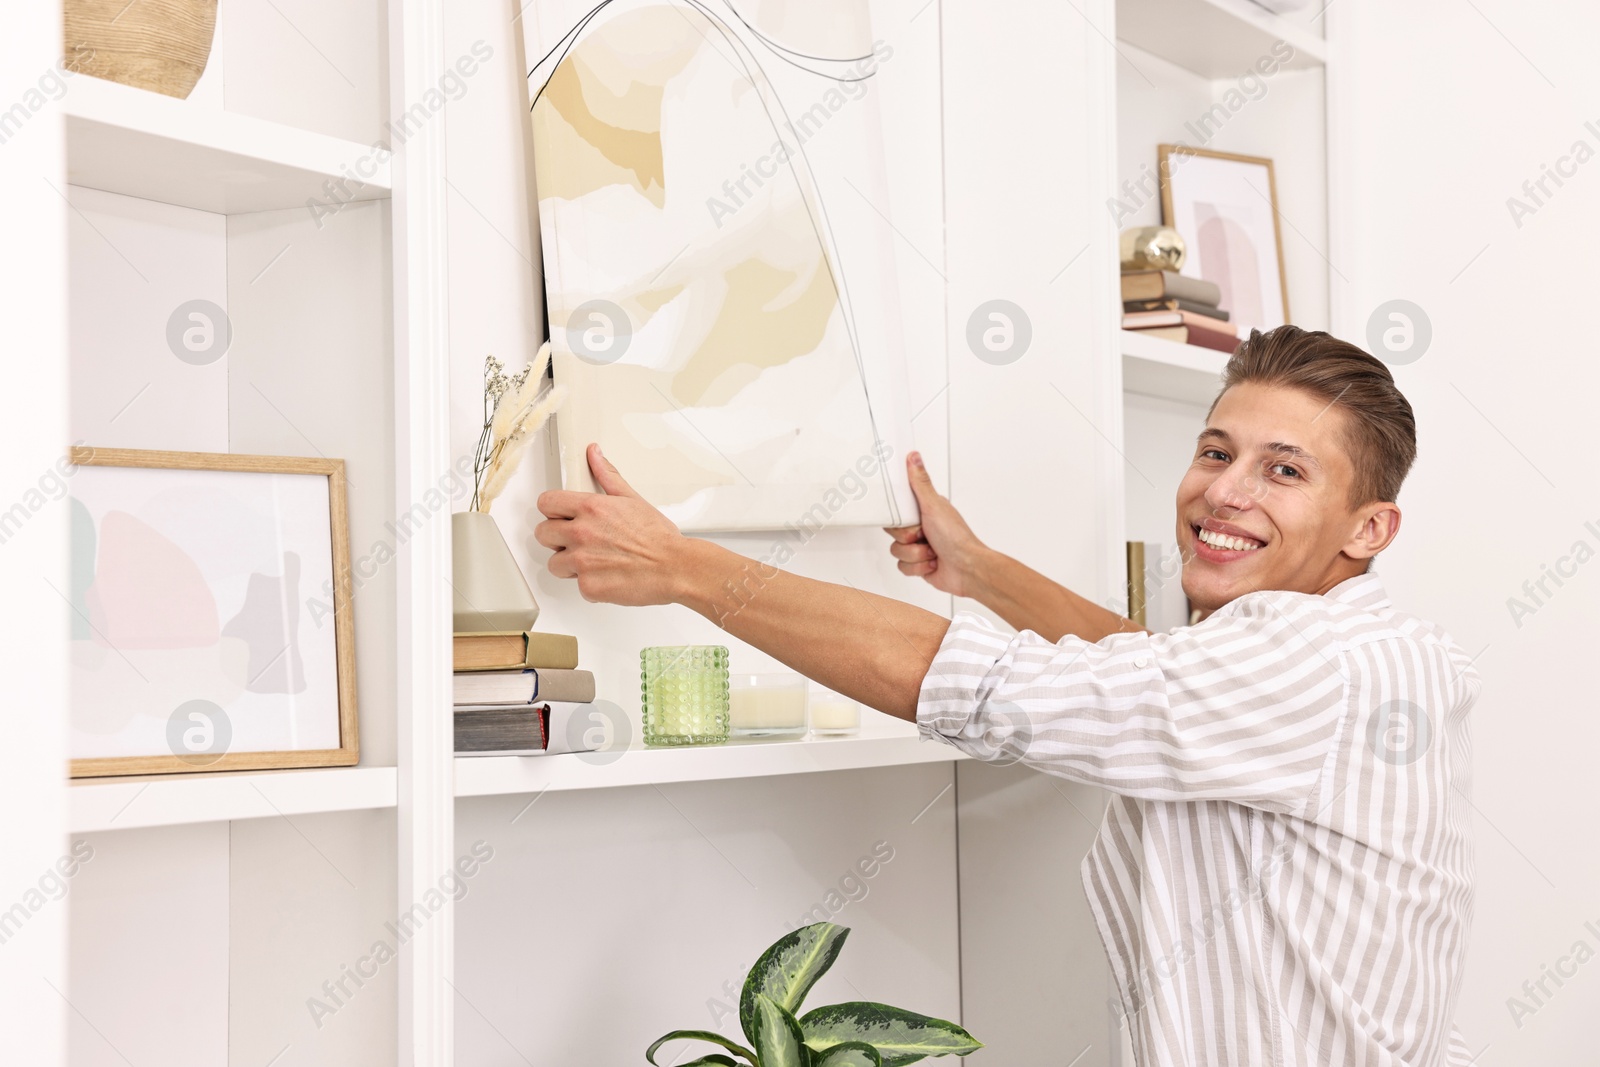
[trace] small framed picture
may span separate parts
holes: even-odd
[[[1220,306],[1230,312],[1242,338],[1253,328],[1267,330],[1290,321],[1273,165],[1270,159],[1204,150],[1180,145],[1159,145],[1159,168],[1163,223],[1177,230],[1188,246],[1182,273],[1216,283],[1221,290]]]
[[[355,765],[359,757],[344,464],[342,460],[77,447],[72,450],[70,582],[63,594],[71,605],[70,750],[72,777]]]

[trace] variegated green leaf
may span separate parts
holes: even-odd
[[[757,1063],[756,1055],[748,1049],[728,1039],[719,1033],[701,1030],[677,1030],[668,1033],[655,1041],[646,1051],[647,1062],[655,1066],[654,1055],[663,1044],[675,1040],[702,1040],[720,1045],[736,1055],[743,1057],[752,1064]]]
[[[740,1020],[746,1037],[754,1043],[753,1025],[756,995],[765,995],[780,1007],[792,1014],[798,1014],[803,999],[815,983],[835,961],[849,932],[848,928],[824,922],[800,928],[779,939],[759,958],[749,972],[740,998]]]
[[[709,1054],[704,1057],[696,1059],[677,1066],[679,1067],[742,1067],[737,1061],[721,1054]]]
[[[983,1046],[960,1026],[944,1020],[931,1018],[886,1005],[867,1002],[849,1002],[821,1007],[806,1014],[800,1021],[805,1042],[814,1052],[824,1052],[841,1043],[858,1042],[872,1045],[882,1057],[883,1067],[902,1067],[924,1057],[951,1054],[963,1056]]]
[[[800,1027],[792,1014],[762,993],[756,995],[752,1041],[758,1054],[760,1067],[809,1067],[810,1055],[803,1041]]]
[[[831,1046],[826,1052],[813,1054],[812,1067],[881,1067],[884,1061],[879,1053],[872,1045],[859,1042],[845,1042]]]

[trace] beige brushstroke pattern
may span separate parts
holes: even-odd
[[[557,380],[572,388],[573,401],[557,422],[568,485],[583,485],[582,446],[601,439],[608,454],[658,506],[716,510],[714,491],[728,490],[741,501],[813,499],[819,485],[873,447],[872,417],[815,206],[799,183],[805,172],[779,167],[726,226],[702,205],[740,174],[736,160],[756,158],[779,139],[754,83],[731,65],[715,26],[691,8],[642,5],[595,20],[557,66],[531,115]],[[581,306],[598,298],[622,307],[631,325],[630,346],[620,359],[599,366],[576,355],[563,323]]]

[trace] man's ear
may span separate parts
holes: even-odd
[[[1356,560],[1368,560],[1380,553],[1392,542],[1399,532],[1401,521],[1401,511],[1394,502],[1376,502],[1357,510],[1356,517],[1359,522],[1354,534],[1343,547],[1344,554]]]

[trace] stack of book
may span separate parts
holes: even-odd
[[[1239,343],[1236,327],[1229,321],[1229,311],[1219,308],[1220,290],[1215,283],[1166,271],[1136,271],[1122,274],[1123,329],[1139,331],[1143,335],[1210,348],[1232,353]]]
[[[573,636],[528,631],[457,633],[453,637],[455,751],[461,755],[534,755],[585,750],[598,732],[571,725],[589,721],[586,714],[595,698],[595,679],[591,672],[578,669],[577,639]]]

